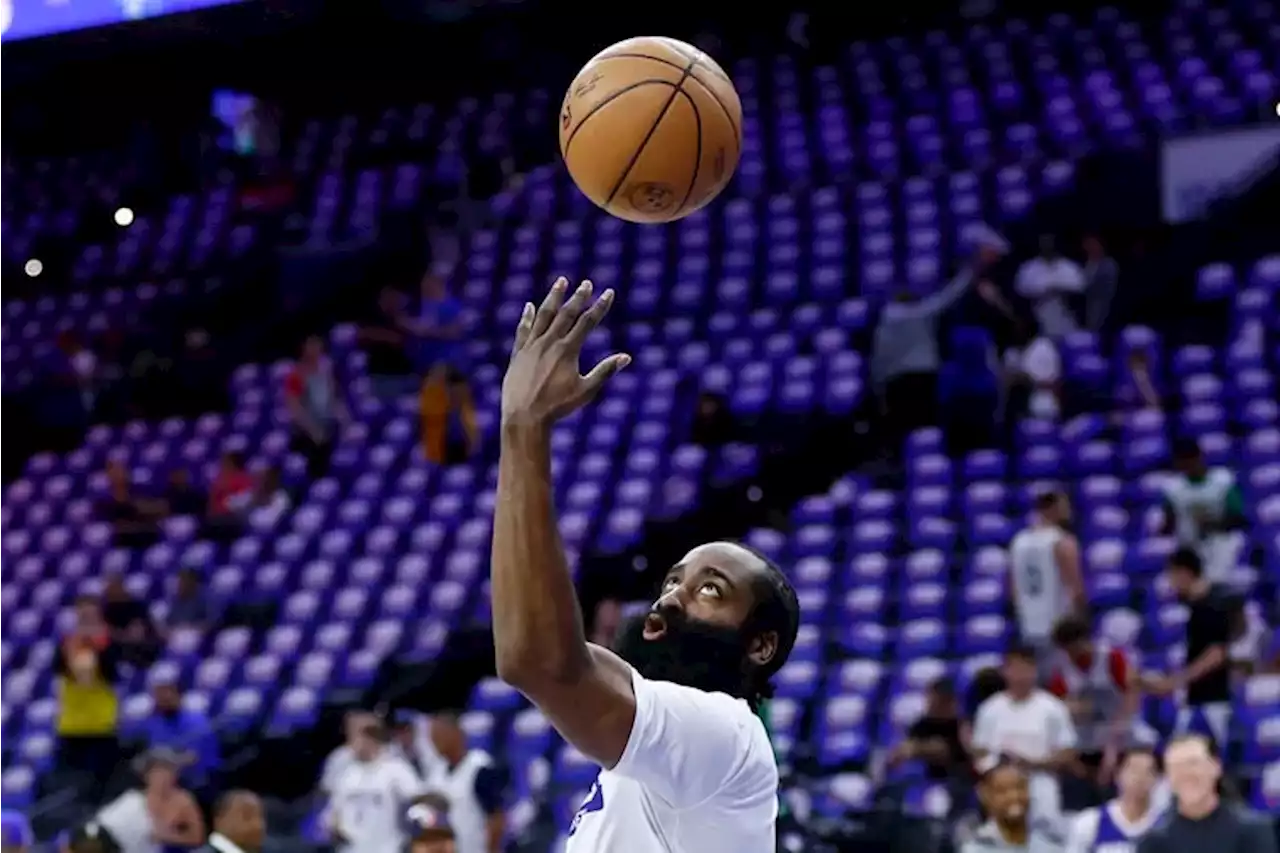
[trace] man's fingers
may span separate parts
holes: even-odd
[[[568,280],[562,276],[555,281],[542,303],[537,310],[532,326],[532,337],[539,337],[545,332],[557,315],[563,302],[565,293],[568,287]]]
[[[598,327],[608,313],[614,301],[615,293],[612,289],[606,289],[596,301],[584,312],[577,319],[568,336],[569,340],[573,343],[580,346],[594,329]]]
[[[591,281],[585,279],[574,291],[572,295],[558,312],[548,332],[549,337],[555,341],[566,336],[572,328],[582,313],[593,292],[593,285]]]
[[[607,357],[601,361],[588,373],[583,378],[583,389],[584,397],[589,398],[594,396],[610,378],[631,363],[632,359],[629,354],[622,353]]]
[[[513,348],[513,355],[524,347],[530,337],[536,312],[536,310],[531,302],[526,302],[523,310],[516,330]]]

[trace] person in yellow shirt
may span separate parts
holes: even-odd
[[[93,596],[81,596],[75,603],[76,625],[63,640],[55,661],[59,704],[57,723],[59,766],[74,777],[68,782],[98,800],[120,757],[117,735],[118,703],[115,687],[120,659],[119,649],[112,639],[99,602]]]

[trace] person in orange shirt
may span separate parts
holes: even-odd
[[[429,373],[423,384],[420,396],[421,438],[424,455],[429,461],[439,464],[451,464],[464,460],[479,448],[479,431],[471,389],[464,374],[452,367],[437,365]]]

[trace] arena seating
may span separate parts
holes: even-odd
[[[804,72],[784,58],[734,67],[747,112],[747,149],[730,197],[673,229],[636,230],[595,213],[552,166],[492,202],[497,225],[472,234],[454,284],[475,317],[472,358],[482,426],[492,426],[509,333],[522,306],[558,272],[626,284],[615,318],[589,342],[591,355],[627,348],[638,358],[602,401],[556,433],[556,475],[566,541],[575,552],[618,552],[635,543],[646,518],[692,508],[705,479],[746,479],[756,463],[756,448],[737,444],[713,453],[687,443],[691,383],[724,391],[736,413],[851,411],[863,397],[864,363],[852,342],[891,285],[933,290],[962,252],[967,228],[1023,217],[1043,195],[1069,188],[1077,158],[1096,147],[1133,146],[1160,134],[1249,119],[1275,90],[1279,32],[1271,4],[1212,7],[1186,2],[1155,32],[1106,10],[1085,26],[1068,18],[853,47],[842,64]],[[232,414],[92,430],[84,446],[63,457],[37,456],[4,496],[4,740],[21,744],[2,778],[6,806],[28,801],[53,757],[51,663],[70,598],[106,572],[121,572],[161,617],[174,565],[201,567],[219,600],[280,599],[282,621],[263,636],[233,627],[209,636],[178,630],[154,670],[123,685],[125,733],[149,712],[146,678],[173,673],[227,731],[308,727],[326,689],[367,684],[387,655],[438,651],[452,627],[487,617],[485,577],[495,474],[491,455],[452,469],[429,468],[416,453],[415,401],[375,398],[350,327],[335,328],[329,340],[360,421],[341,441],[331,476],[310,485],[303,505],[274,525],[259,519],[227,551],[199,539],[193,519],[171,519],[161,543],[141,553],[118,549],[92,513],[107,459],[127,459],[143,491],[179,464],[204,474],[225,449],[245,449],[255,464],[277,463],[298,484],[302,461],[289,455],[278,393],[283,366],[245,365],[234,378]],[[1264,559],[1241,577],[1268,595],[1280,578],[1280,449],[1275,384],[1280,257],[1203,271],[1202,297],[1233,302],[1237,333],[1230,348],[1167,348],[1156,330],[1130,327],[1116,342],[1081,334],[1067,340],[1064,357],[1072,383],[1105,393],[1130,347],[1151,353],[1164,391],[1186,402],[1176,417],[1142,413],[1115,424],[1105,411],[1057,425],[1025,422],[1012,449],[948,459],[935,429],[911,437],[905,492],[885,492],[854,476],[793,508],[791,534],[757,530],[750,541],[793,566],[806,620],[774,714],[787,753],[806,707],[817,712],[811,746],[834,774],[813,800],[821,813],[864,805],[870,789],[861,772],[873,746],[889,742],[919,704],[918,689],[940,672],[970,673],[1006,643],[1002,545],[1018,525],[1037,482],[1067,481],[1079,506],[1095,604],[1112,612],[1102,624],[1148,651],[1168,649],[1180,617],[1162,590],[1146,591],[1168,545],[1145,526],[1172,434],[1198,434],[1211,458],[1241,471]],[[294,224],[300,241],[319,243],[367,232],[387,205],[409,204],[435,168],[403,163],[364,168],[342,155],[450,124],[429,110],[390,110],[371,126],[353,117],[309,125],[297,147],[316,181],[315,204]],[[499,745],[517,766],[518,814],[548,794],[567,819],[595,772],[506,686],[483,681],[465,723],[480,744]],[[232,222],[218,193],[203,200],[172,200],[164,223],[141,221],[111,249],[86,248],[84,281],[100,276],[182,277],[199,269],[199,247],[250,245],[255,232]],[[5,305],[5,372],[68,323],[91,332],[109,322],[119,306],[156,292],[146,288]],[[1241,694],[1244,758],[1258,765],[1280,759],[1280,689],[1261,679]],[[482,126],[498,112],[539,99],[462,103],[457,112]],[[1271,764],[1260,789],[1280,798],[1280,769]],[[23,234],[40,232],[47,220],[27,217]],[[808,180],[806,192],[775,192]]]

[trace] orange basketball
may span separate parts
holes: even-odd
[[[714,60],[689,44],[668,38],[644,37],[622,41],[594,56],[578,74],[565,96],[560,115],[559,143],[562,155],[575,184],[594,203],[618,218],[639,223],[658,223],[676,220],[705,206],[725,188],[739,161],[742,142],[742,107],[730,78]]]

